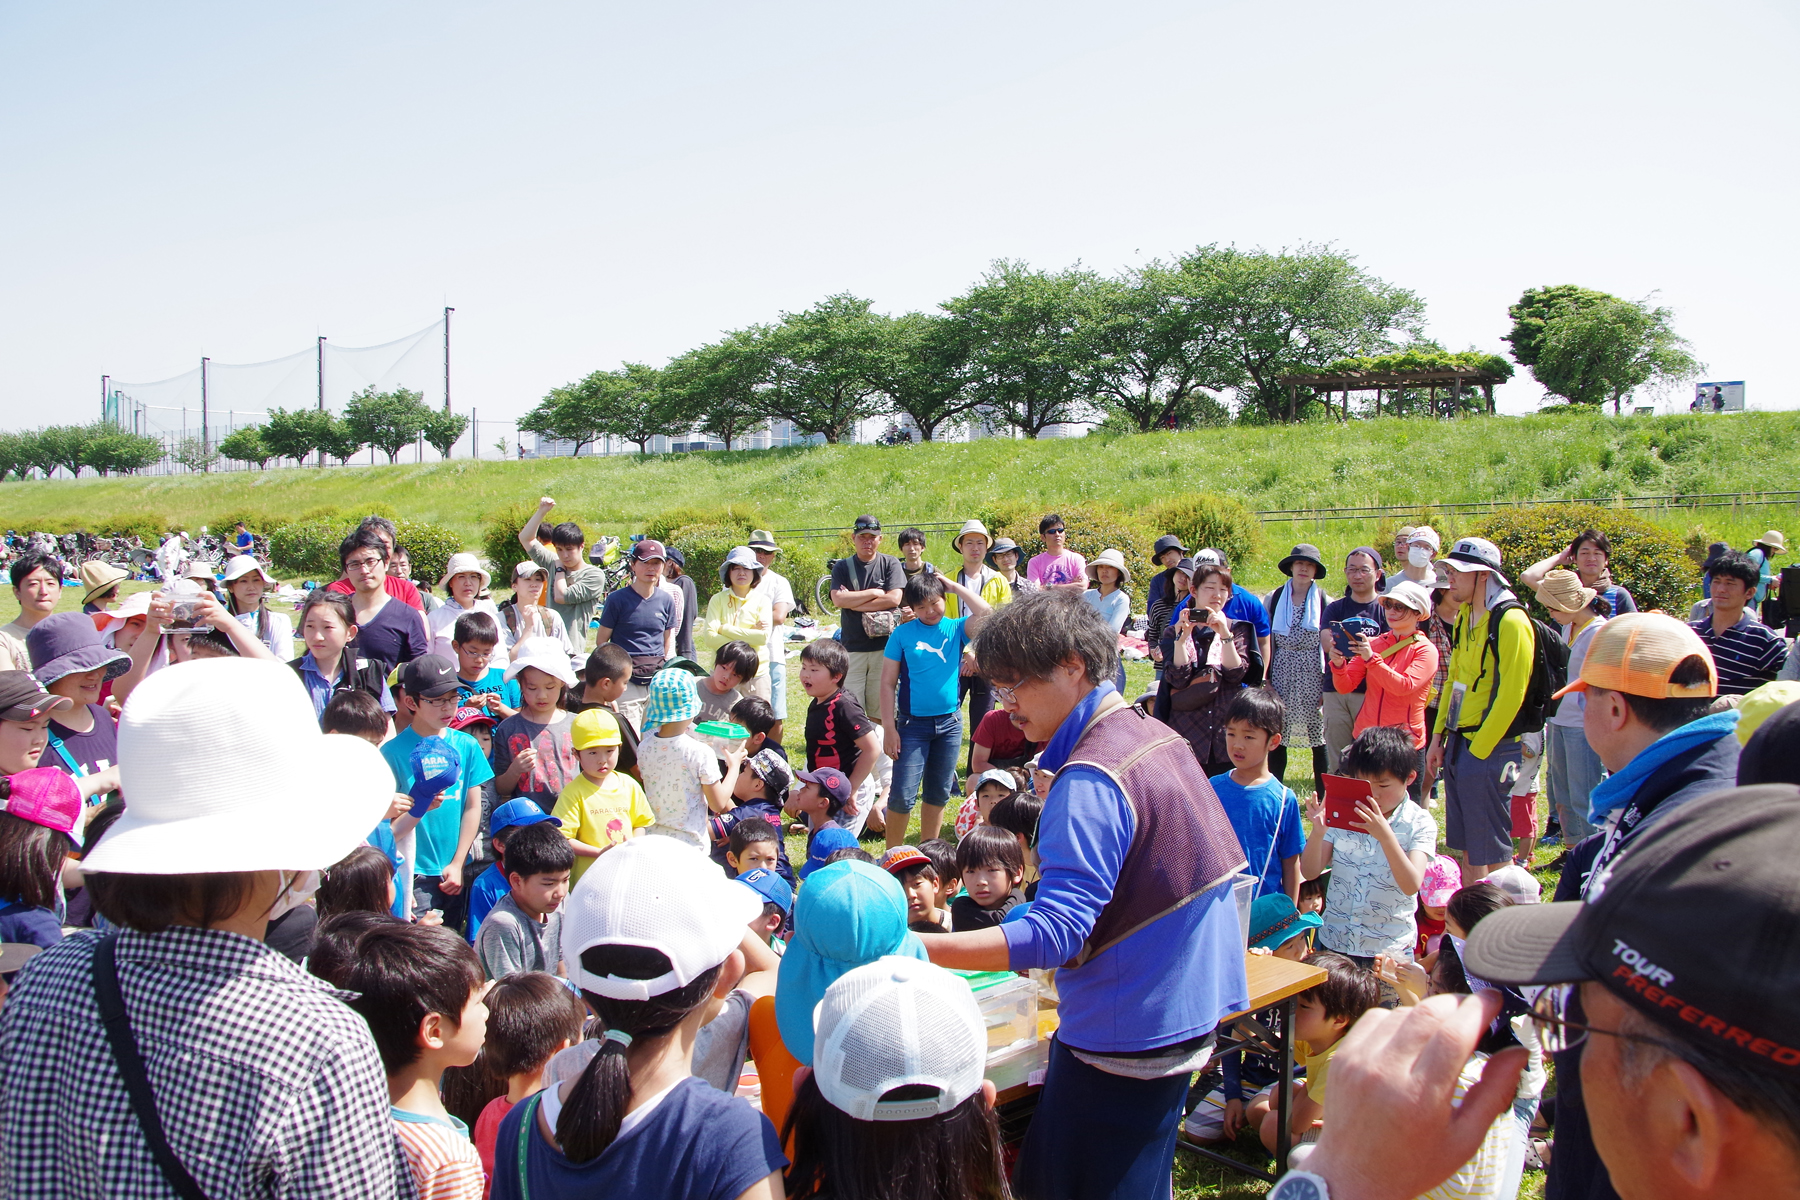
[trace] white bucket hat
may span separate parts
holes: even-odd
[[[482,591],[488,589],[491,583],[491,576],[478,555],[467,551],[454,554],[450,557],[438,586],[447,592],[449,581],[458,574],[469,573],[477,574],[480,578]]]
[[[1429,617],[1433,609],[1429,592],[1423,585],[1411,580],[1402,580],[1389,587],[1382,596],[1381,600],[1392,600],[1425,617]]]
[[[561,954],[570,980],[583,990],[613,999],[646,1000],[686,986],[727,959],[744,938],[746,926],[762,912],[762,900],[756,893],[729,880],[704,851],[670,837],[644,837],[631,840],[604,854],[580,879],[563,909]],[[671,969],[653,979],[595,975],[581,966],[582,951],[603,945],[633,946],[657,951],[669,960]]]
[[[1115,548],[1105,548],[1095,559],[1088,563],[1086,570],[1089,580],[1098,584],[1097,568],[1101,566],[1112,566],[1120,573],[1120,586],[1129,585],[1132,577],[1120,551]]]
[[[814,1073],[823,1098],[845,1114],[862,1121],[899,1121],[923,1119],[949,1112],[981,1089],[986,1061],[987,1039],[985,1022],[967,982],[940,966],[906,957],[886,956],[842,974],[827,990],[814,1012]],[[936,1095],[916,1100],[883,1101],[882,1095],[904,1085],[936,1088]]]
[[[517,657],[505,667],[503,679],[512,682],[526,667],[533,667],[553,676],[570,688],[576,687],[576,677],[570,663],[568,652],[560,640],[550,637],[530,637],[519,643]]]
[[[961,554],[961,544],[964,538],[971,534],[980,534],[991,548],[994,539],[980,519],[970,519],[965,522],[959,532],[951,541],[951,548]]]
[[[259,573],[267,586],[277,586],[277,581],[264,570],[253,556],[245,554],[232,557],[227,564],[224,574],[224,581],[227,585],[244,576],[253,573]]]
[[[133,693],[118,725],[121,791],[131,797],[127,810],[83,860],[83,870],[159,875],[275,870],[315,870],[337,861],[356,847],[385,816],[394,794],[393,775],[379,752],[362,738],[322,734],[303,685],[284,663],[224,657],[186,663],[151,674]],[[220,763],[255,763],[261,783],[248,788]]]

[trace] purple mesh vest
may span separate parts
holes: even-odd
[[[1075,744],[1064,767],[1085,766],[1100,770],[1121,786],[1135,814],[1134,835],[1112,895],[1078,954],[1065,966],[1077,967],[1140,929],[1211,890],[1248,865],[1224,810],[1186,739],[1166,725],[1133,706],[1123,706],[1092,721]]]

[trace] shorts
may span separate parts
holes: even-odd
[[[1473,756],[1467,738],[1457,732],[1446,736],[1443,769],[1445,785],[1445,843],[1462,854],[1471,866],[1491,866],[1513,861],[1511,782],[1501,783],[1501,776],[1508,763],[1519,764],[1523,750],[1517,739],[1503,739],[1485,760]]]

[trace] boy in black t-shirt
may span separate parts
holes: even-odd
[[[958,933],[1001,925],[1009,911],[1024,901],[1018,893],[1024,874],[1024,855],[1014,835],[995,826],[983,825],[975,828],[956,845],[957,872],[967,893],[956,898],[951,905],[952,929]]]
[[[806,764],[808,771],[830,766],[844,773],[850,781],[852,802],[847,811],[849,819],[838,821],[859,834],[867,821],[875,829],[873,789],[867,781],[881,754],[881,729],[869,720],[857,699],[841,686],[850,666],[848,651],[837,641],[820,639],[802,649],[800,677],[803,688],[811,698],[805,721]]]

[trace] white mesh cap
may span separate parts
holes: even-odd
[[[743,941],[749,922],[761,916],[763,902],[750,889],[734,885],[702,850],[670,837],[647,834],[604,853],[583,876],[566,901],[562,923],[562,955],[570,979],[580,988],[612,999],[643,1000],[683,987],[724,961]],[[644,979],[594,975],[581,967],[581,952],[597,945],[627,945],[657,950],[669,959],[672,969],[656,978]]]
[[[815,1010],[814,1073],[826,1101],[854,1118],[867,1121],[917,1120],[949,1112],[982,1087],[986,1058],[986,1025],[967,982],[943,968],[911,958],[887,956],[846,973],[832,984]],[[881,1100],[887,1092],[910,1084],[938,1088],[938,1095],[915,1100]]]

